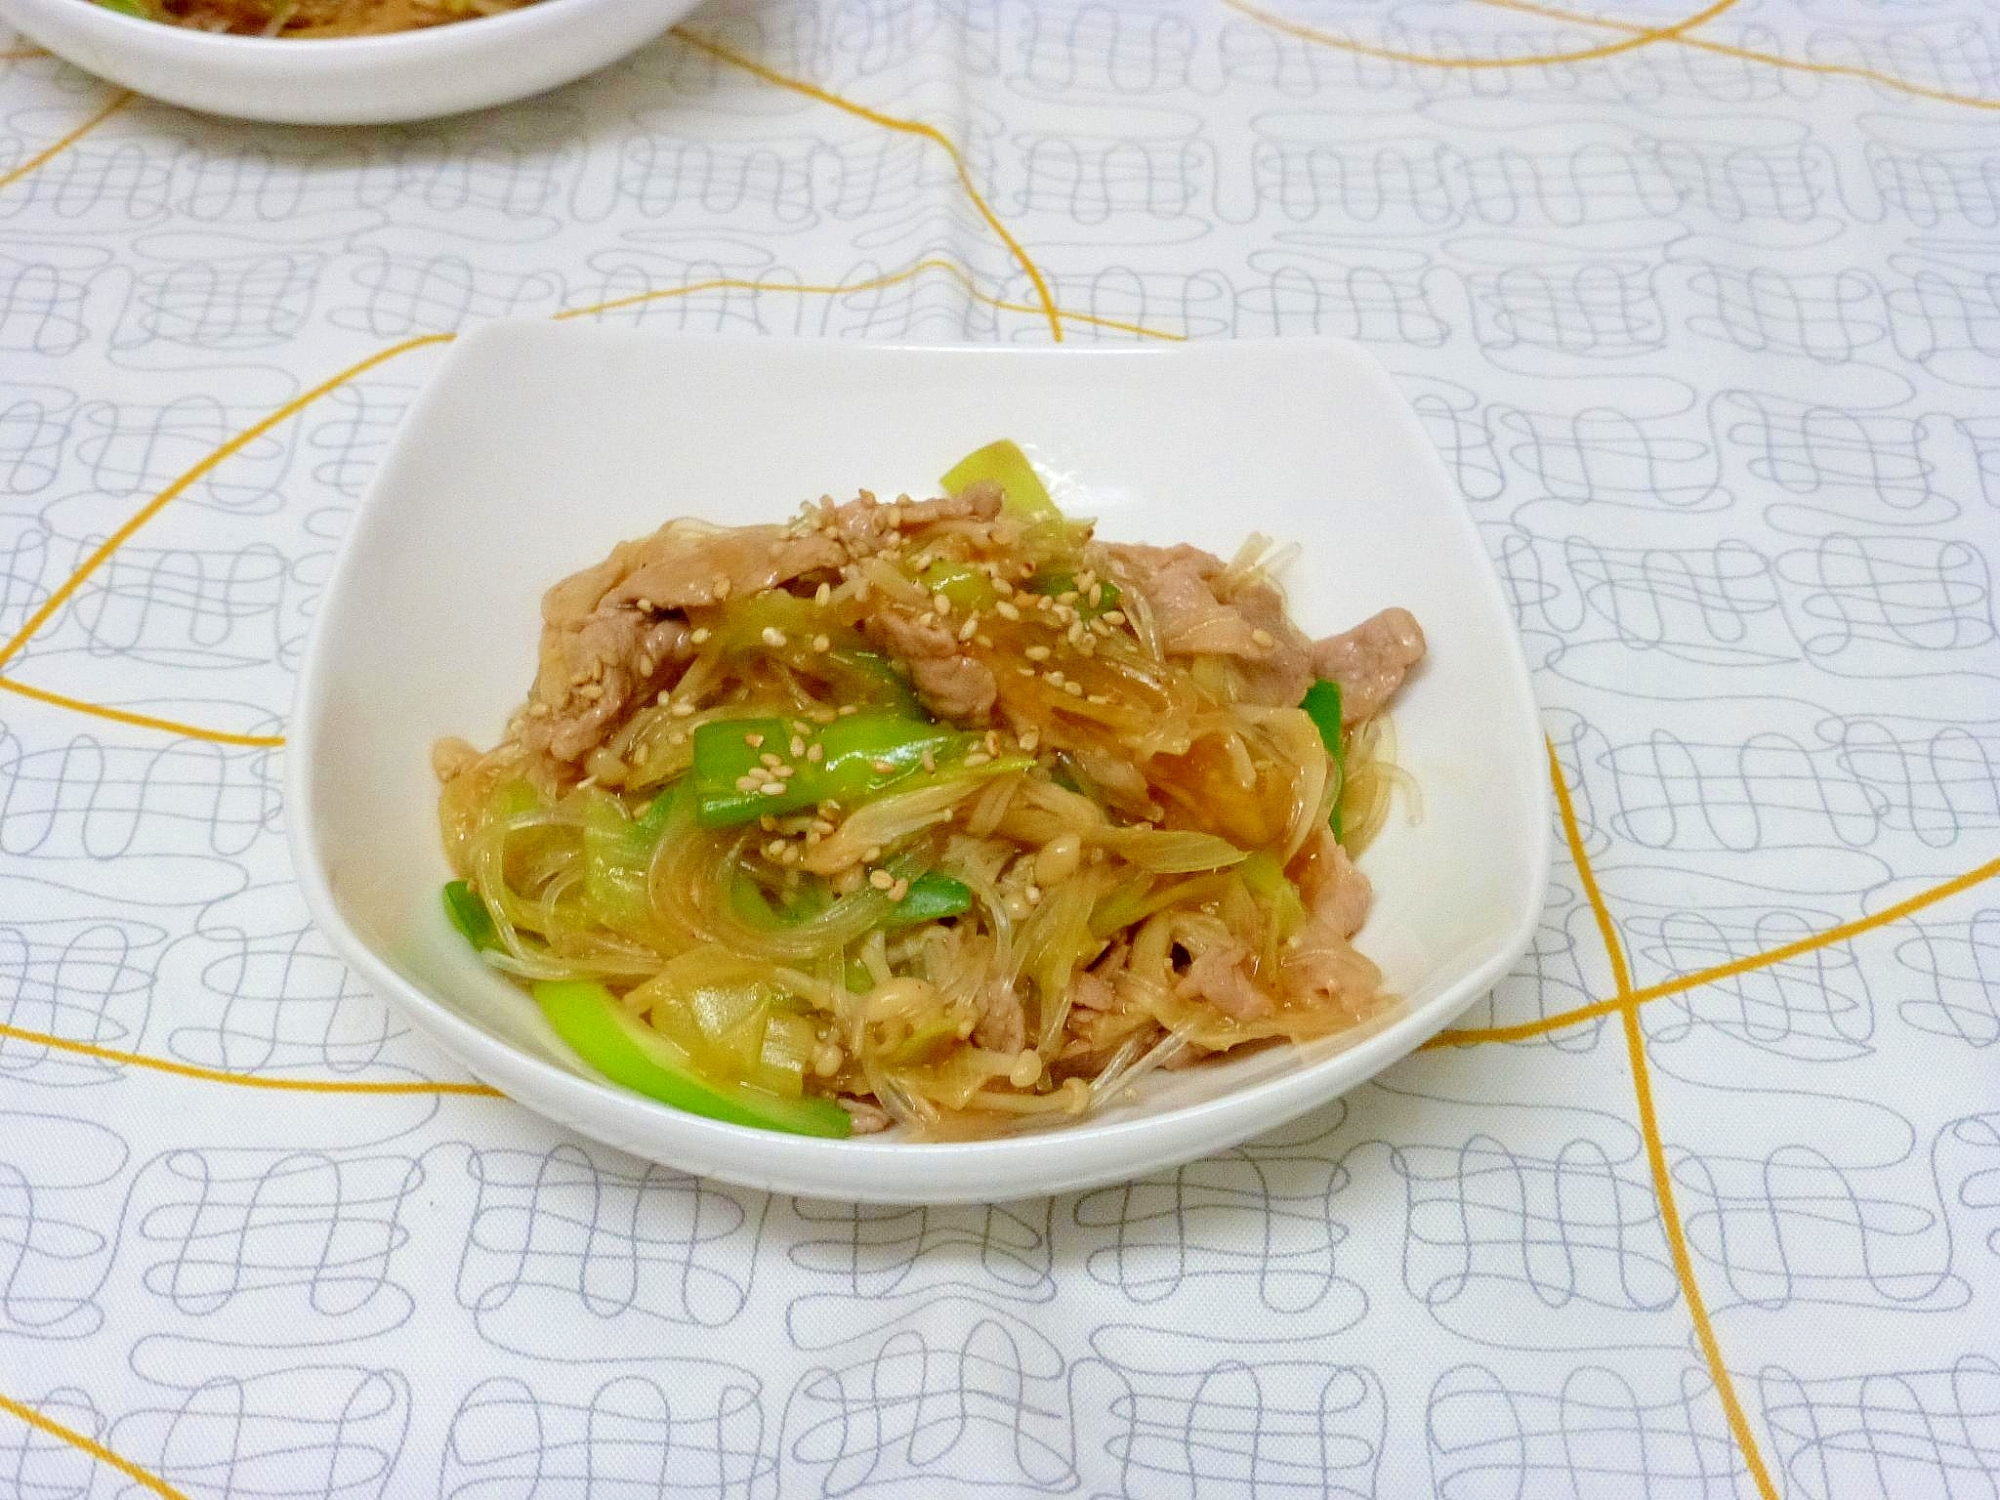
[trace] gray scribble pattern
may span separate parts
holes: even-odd
[[[1728,1415],[1731,1391],[1774,1494],[1800,1500],[2000,1494],[2000,887],[1983,884],[1894,925],[1650,1001],[1638,1013],[1668,1175],[1725,1378],[1707,1360],[1664,1224],[1617,1015],[1508,1043],[1425,1053],[1268,1139],[1140,1182],[1042,1202],[903,1210],[767,1198],[620,1156],[492,1099],[256,1092],[44,1045],[35,1033],[237,1075],[382,1082],[458,1076],[339,964],[303,914],[284,852],[279,750],[166,733],[0,692],[0,1204],[0,1393],[192,1497],[1168,1497],[1630,1496],[1751,1500],[1761,1483]],[[1801,940],[1964,873],[2000,854],[2000,238],[1999,18],[1974,0],[1745,0],[1689,34],[1593,60],[1468,70],[1344,50],[1339,38],[1444,60],[1584,51],[1696,9],[1655,0],[1568,22],[1475,1],[1268,0],[1316,41],[1212,1],[720,0],[689,27],[771,68],[951,136],[979,190],[1046,276],[1071,341],[1318,334],[1361,340],[1395,372],[1471,506],[1514,608],[1587,850],[1641,990]],[[598,315],[645,329],[885,340],[1043,342],[1035,286],[967,199],[945,152],[663,39],[597,78],[513,109],[386,131],[312,132],[233,125],[138,101],[0,192],[0,640],[13,637],[118,526],[224,443],[338,371],[401,340],[708,284]],[[394,426],[439,356],[430,344],[369,370],[209,467],[34,631],[0,676],[69,698],[248,738],[277,736],[333,555]],[[1534,947],[1463,1024],[1515,1026],[1612,996],[1612,975],[1577,870],[1561,857]],[[108,87],[13,42],[0,49],[0,176],[104,106]],[[140,1494],[77,1446],[0,1411],[0,1498]]]

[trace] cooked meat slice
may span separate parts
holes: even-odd
[[[1110,547],[1113,557],[1130,568],[1132,578],[1151,606],[1161,647],[1169,655],[1222,654],[1248,656],[1256,650],[1251,622],[1224,605],[1210,586],[1226,569],[1218,558],[1186,545],[1165,549],[1131,544]]]
[[[915,501],[905,500],[884,504],[865,492],[855,500],[834,507],[825,504],[813,515],[812,523],[820,535],[839,541],[850,557],[859,558],[879,552],[887,541],[901,532],[943,522],[960,521],[991,521],[1000,513],[1002,496],[999,486],[982,481],[956,496]]]
[[[664,668],[692,658],[686,622],[665,612],[712,604],[733,595],[747,595],[841,563],[842,549],[830,538],[771,525],[720,529],[689,521],[674,521],[644,539],[618,544],[607,559],[558,582],[544,594],[540,662],[522,743],[566,763],[579,761],[598,745]]]
[[[1017,1052],[1025,1048],[1027,1032],[1024,1007],[1011,981],[999,978],[986,984],[980,993],[981,1013],[971,1039],[979,1046],[992,1051]]]
[[[1278,984],[1287,1001],[1299,1005],[1339,1004],[1357,1018],[1371,1009],[1381,982],[1380,971],[1348,941],[1362,926],[1373,898],[1368,877],[1357,870],[1330,830],[1321,830],[1299,874],[1299,890],[1308,908],[1308,918],[1281,955]]]
[[[1196,956],[1174,989],[1178,998],[1205,1000],[1237,1020],[1256,1019],[1270,1014],[1273,1008],[1271,997],[1257,985],[1248,972],[1253,956],[1248,948],[1232,940],[1214,945]]]
[[[988,666],[961,652],[951,626],[936,616],[886,608],[869,617],[862,628],[871,641],[910,668],[913,686],[926,707],[940,718],[956,722],[984,722],[997,696],[997,683]]]
[[[1228,590],[1223,602],[1251,625],[1253,654],[1237,653],[1238,671],[1244,683],[1246,701],[1273,707],[1296,707],[1313,681],[1309,640],[1290,620],[1283,597],[1274,585],[1261,581]]]
[[[1382,975],[1376,965],[1355,949],[1331,922],[1314,914],[1286,946],[1279,963],[1279,985],[1289,1003],[1307,1006],[1339,1005],[1357,1019],[1375,1009]]]
[[[480,759],[480,752],[464,739],[456,736],[446,736],[435,741],[431,750],[431,763],[434,774],[440,783],[449,783]]]
[[[1351,937],[1362,927],[1372,901],[1372,888],[1367,876],[1357,870],[1329,828],[1320,830],[1299,878],[1300,893],[1313,918],[1324,921],[1343,938]]]
[[[598,607],[650,602],[657,610],[681,609],[711,604],[731,596],[739,597],[777,586],[814,571],[836,569],[845,557],[833,538],[774,525],[712,529],[690,521],[676,521],[647,538],[615,548],[610,561],[621,566],[620,579],[599,598]]]
[[[997,683],[990,669],[968,656],[956,655],[948,658],[919,658],[911,662],[913,684],[919,697],[932,712],[942,719],[964,723],[984,723],[997,696]]]
[[[1362,722],[1381,710],[1403,681],[1409,669],[1423,658],[1426,648],[1425,637],[1416,619],[1406,610],[1392,607],[1376,614],[1350,630],[1314,643],[1311,662],[1320,677],[1338,682],[1342,691],[1342,719],[1347,724]]]
[[[1139,817],[1156,816],[1159,810],[1153,800],[1151,786],[1142,772],[1121,756],[1084,741],[1070,750],[1084,778],[1113,806]]]
[[[1287,618],[1282,597],[1273,585],[1259,578],[1245,579],[1233,574],[1221,559],[1189,545],[1166,548],[1120,543],[1107,548],[1125,581],[1140,591],[1151,610],[1162,651],[1169,656],[1225,655],[1236,659],[1250,701],[1273,706],[1295,706],[1312,680],[1308,641]]]
[[[663,668],[681,666],[694,655],[686,623],[674,618],[654,619],[631,608],[603,609],[591,613],[572,624],[544,627],[541,661],[521,739],[526,747],[565,762],[580,761],[606,737],[628,708],[649,690]]]
[[[869,615],[862,623],[862,628],[873,644],[893,657],[908,662],[918,658],[951,656],[956,653],[958,644],[948,619],[933,614],[894,608],[882,608]]]
[[[841,1097],[836,1101],[851,1117],[853,1134],[862,1135],[886,1131],[894,1122],[889,1113],[871,1100],[852,1097]]]
[[[1117,998],[1112,985],[1108,979],[1094,972],[1079,971],[1072,981],[1070,995],[1072,1005],[1088,1011],[1109,1011],[1117,1006]]]

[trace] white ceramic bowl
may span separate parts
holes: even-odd
[[[1359,347],[1335,342],[1212,343],[1157,349],[882,348],[810,341],[673,339],[573,324],[490,325],[461,341],[406,420],[356,519],[322,605],[299,686],[287,754],[287,818],[298,875],[317,921],[364,978],[477,1075],[550,1118],[638,1155],[754,1187],[879,1202],[1006,1200],[1123,1179],[1225,1148],[1333,1098],[1420,1044],[1486,991],[1527,945],[1542,908],[1551,840],[1544,748],[1516,630],[1487,557],[1438,459],[1384,371]],[[1421,785],[1421,821],[1398,814],[1362,860],[1379,897],[1359,940],[1404,1001],[1360,1033],[1147,1078],[1136,1101],[1048,1133],[964,1144],[818,1140],[731,1126],[673,1110],[592,1076],[551,1032],[528,996],[483,966],[444,919],[437,890],[451,876],[439,849],[428,746],[447,732],[491,743],[532,677],[542,589],[675,514],[732,522],[784,518],[819,494],[932,492],[936,476],[964,453],[1004,434],[1024,443],[1072,513],[1097,515],[1107,538],[1195,542],[1227,555],[1253,529],[1304,545],[1289,581],[1296,617],[1317,635],[1395,603],[1413,608],[1427,630],[1432,655],[1395,704],[1398,758]]]
[[[0,14],[24,35],[79,68],[162,101],[218,115],[287,124],[372,125],[418,120],[509,103],[572,81],[637,49],[693,9],[697,0],[548,0],[495,16],[391,35],[307,41],[212,35],[126,16],[84,0],[0,0]]]

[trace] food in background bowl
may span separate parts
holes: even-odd
[[[536,683],[492,751],[450,739],[435,746],[451,918],[493,966],[526,983],[559,1035],[610,1079],[701,1115],[826,1137],[903,1125],[910,1136],[965,1138],[1089,1112],[1154,1068],[1349,1029],[1385,1006],[1378,969],[1352,945],[1372,895],[1350,859],[1383,819],[1394,775],[1381,752],[1381,710],[1425,649],[1415,620],[1394,608],[1317,644],[1291,623],[1272,574],[1280,555],[1254,536],[1230,562],[1193,548],[1106,544],[1057,509],[1017,447],[1000,442],[946,474],[940,499],[810,504],[794,524],[723,528],[677,520],[548,590]]]
[[[520,9],[536,0],[91,0],[103,8],[134,17],[217,34],[308,39],[379,35],[424,28]]]

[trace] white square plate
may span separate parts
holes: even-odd
[[[1358,346],[1320,341],[1209,343],[1162,349],[890,348],[773,340],[699,340],[540,322],[493,325],[462,339],[406,421],[357,517],[324,601],[299,688],[288,749],[288,818],[298,873],[317,920],[364,978],[478,1076],[554,1120],[641,1156],[752,1187],[878,1202],[1007,1200],[1124,1179],[1223,1149],[1331,1099],[1410,1051],[1482,995],[1526,947],[1543,904],[1551,830],[1541,733],[1517,634],[1488,558],[1443,468],[1386,373]],[[1403,1002],[1357,1033],[1146,1079],[1133,1101],[1082,1123],[998,1141],[919,1145],[882,1137],[833,1142],[741,1128],[678,1112],[591,1076],[546,1027],[530,998],[484,967],[443,919],[437,889],[449,877],[436,830],[429,745],[448,732],[490,744],[526,691],[536,660],[539,597],[547,585],[677,514],[733,523],[783,519],[820,494],[928,492],[957,457],[1002,435],[1023,443],[1071,512],[1096,516],[1106,538],[1195,543],[1227,556],[1253,529],[1304,548],[1287,578],[1295,615],[1310,635],[1339,630],[1392,603],[1410,607],[1428,632],[1430,657],[1393,706],[1398,759],[1421,788],[1421,816],[1399,809],[1363,860],[1378,901],[1358,940]]]

